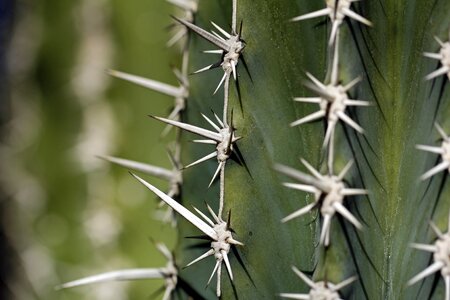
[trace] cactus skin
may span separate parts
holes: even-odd
[[[304,292],[309,289],[289,270],[293,264],[304,272],[314,273],[313,278],[339,282],[353,275],[359,276],[359,280],[341,292],[344,299],[443,299],[443,283],[438,272],[435,285],[432,277],[408,288],[406,282],[429,264],[430,255],[408,247],[411,242],[430,242],[435,238],[427,223],[433,219],[444,232],[448,218],[450,187],[446,183],[447,173],[437,175],[431,180],[420,182],[419,177],[435,163],[435,157],[414,149],[417,143],[436,144],[438,136],[433,127],[435,120],[449,129],[450,97],[447,78],[440,77],[433,81],[424,81],[424,76],[436,69],[436,62],[423,57],[422,51],[436,52],[438,47],[432,35],[448,40],[450,3],[446,1],[362,1],[355,5],[356,11],[374,23],[374,27],[367,28],[354,22],[343,22],[341,33],[340,77],[345,83],[361,74],[364,80],[351,92],[354,98],[368,100],[375,104],[369,108],[350,112],[366,131],[364,136],[355,133],[347,127],[338,126],[336,149],[340,149],[335,169],[340,170],[348,159],[355,158],[356,166],[346,178],[354,186],[362,186],[370,191],[370,195],[349,201],[350,209],[364,225],[364,231],[357,232],[347,221],[333,220],[331,248],[317,247],[320,224],[314,213],[281,225],[280,220],[294,210],[311,202],[311,195],[286,189],[279,182],[284,179],[272,169],[274,163],[281,163],[304,171],[298,157],[303,157],[317,167],[322,166],[324,157],[321,152],[324,130],[321,122],[290,128],[289,123],[314,111],[315,106],[293,103],[293,96],[312,96],[311,92],[304,86],[306,70],[321,80],[326,79],[329,60],[327,52],[327,28],[319,19],[294,23],[287,22],[290,18],[325,7],[323,1],[241,1],[238,5],[238,21],[243,20],[243,39],[248,43],[244,53],[253,80],[239,64],[240,83],[242,94],[242,112],[232,83],[230,107],[234,109],[236,133],[244,138],[237,143],[251,174],[236,163],[228,164],[226,176],[225,211],[231,210],[233,228],[245,247],[238,250],[251,279],[233,256],[235,293],[227,279],[223,278],[223,299],[233,299],[236,292],[240,299],[274,299],[279,292]],[[211,96],[221,72],[211,72],[191,77],[191,95],[185,120],[192,124],[206,125],[199,115],[211,109],[221,112],[221,95]],[[192,205],[201,206],[204,201],[217,206],[217,190],[213,188],[204,193],[216,165],[212,163],[185,172],[184,197]],[[230,22],[231,1],[201,1],[196,22],[200,27],[209,29],[209,19],[224,27]],[[200,291],[209,276],[212,262],[205,262],[187,270],[179,274]],[[182,264],[199,255],[201,250],[185,250],[190,241],[182,238],[196,233],[183,220],[180,224],[180,242],[177,253]],[[203,66],[208,58],[199,52],[209,46],[194,35],[191,45],[192,69]],[[184,161],[190,161],[206,152],[204,147],[184,143],[187,153]]]
[[[227,163],[225,194],[225,213],[230,212],[234,237],[246,245],[230,254],[234,275],[234,286],[222,275],[222,299],[274,299],[281,293],[308,293],[309,287],[290,270],[293,265],[317,282],[345,283],[339,291],[343,299],[443,299],[444,286],[439,273],[411,286],[407,286],[407,281],[430,264],[430,254],[418,251],[409,246],[414,242],[429,244],[437,238],[427,224],[432,219],[442,231],[447,230],[450,192],[447,169],[425,181],[418,181],[424,172],[436,164],[434,155],[416,150],[416,144],[435,145],[439,138],[432,125],[437,122],[450,129],[450,95],[447,78],[443,76],[427,81],[423,78],[439,67],[436,62],[421,56],[424,51],[437,53],[438,46],[433,40],[433,35],[448,40],[450,2],[442,0],[418,2],[386,0],[352,3],[356,12],[374,23],[372,29],[347,20],[342,24],[340,34],[340,81],[347,82],[361,75],[363,82],[351,90],[352,99],[370,100],[374,106],[362,110],[348,109],[348,114],[366,130],[364,135],[357,134],[347,126],[337,125],[335,170],[340,170],[353,158],[356,167],[344,178],[353,187],[361,187],[371,192],[366,196],[354,196],[345,206],[364,224],[364,230],[358,231],[342,217],[334,217],[331,232],[331,245],[325,248],[318,242],[321,229],[321,218],[315,211],[283,225],[280,220],[293,211],[312,202],[313,195],[287,189],[280,184],[284,178],[272,168],[277,162],[304,171],[299,159],[303,158],[323,172],[326,168],[326,159],[322,149],[325,128],[323,122],[290,128],[290,123],[313,112],[314,106],[292,102],[292,98],[312,95],[305,85],[307,71],[325,83],[330,80],[331,53],[328,48],[330,26],[318,21],[287,22],[293,17],[323,8],[324,3],[320,1],[267,0],[263,1],[240,1],[238,8],[238,22],[243,21],[243,38],[247,43],[244,56],[249,67],[249,75],[239,63],[241,98],[237,97],[232,83],[230,104],[237,135],[244,138],[236,142],[245,164]],[[222,95],[211,96],[222,72],[210,72],[191,77],[189,100],[181,121],[204,127],[208,125],[200,115],[210,110],[219,112],[223,109]],[[204,207],[204,200],[217,211],[219,204],[217,183],[210,189],[206,188],[218,163],[212,162],[184,171],[182,201],[185,206]],[[187,283],[199,294],[196,298],[215,299],[213,288],[203,289],[214,265],[213,260],[208,259],[178,273],[180,281]],[[231,0],[201,1],[195,23],[202,28],[210,29],[209,19],[225,28],[231,16]],[[199,235],[198,231],[184,219],[178,218],[179,242],[175,252],[178,265],[182,267],[206,251],[197,247],[198,242],[184,237]],[[190,43],[191,69],[195,70],[205,65],[207,58],[200,52],[211,47],[193,34]],[[183,162],[190,162],[206,154],[205,146],[190,144],[191,134],[182,134]],[[353,276],[360,279],[353,283]]]

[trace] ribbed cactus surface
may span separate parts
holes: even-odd
[[[171,116],[154,116],[149,122],[164,122],[176,128],[168,136],[174,169],[168,170],[110,157],[105,158],[130,169],[166,179],[171,186],[163,192],[133,173],[141,183],[173,209],[179,236],[174,256],[162,245],[157,245],[170,261],[166,268],[128,271],[106,274],[67,284],[66,287],[105,280],[147,278],[166,278],[165,299],[187,298],[202,299],[278,299],[450,299],[450,240],[449,233],[450,185],[447,180],[450,167],[450,23],[450,2],[446,0],[426,1],[278,0],[256,1],[217,1],[169,0],[177,7],[174,43],[180,44],[182,63],[175,72],[181,86],[177,87],[115,71],[111,74],[176,98]]]

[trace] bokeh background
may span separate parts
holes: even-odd
[[[15,0],[0,0],[0,183],[0,211],[1,215],[0,238],[0,299],[49,299],[146,299],[163,285],[162,281],[142,281],[134,283],[112,283],[61,291],[54,290],[58,284],[92,274],[123,268],[164,266],[165,262],[150,240],[162,241],[172,248],[176,238],[175,231],[156,217],[158,201],[131,177],[127,171],[98,159],[96,155],[113,155],[163,166],[170,167],[165,148],[171,137],[160,138],[163,125],[148,118],[147,114],[166,115],[172,106],[173,99],[107,76],[105,70],[115,69],[175,84],[176,80],[169,65],[179,65],[179,51],[175,48],[167,49],[165,43],[171,36],[169,15],[178,13],[165,0]],[[152,183],[164,189],[164,182],[153,179]]]

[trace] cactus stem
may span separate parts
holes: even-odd
[[[179,87],[174,87],[174,86],[157,81],[138,76],[126,73],[113,70],[109,70],[108,73],[112,76],[135,84],[157,92],[170,96],[177,98],[187,98],[187,91],[186,87],[182,85]]]
[[[412,285],[416,283],[422,279],[438,271],[443,267],[444,267],[444,263],[440,262],[434,262],[434,263],[421,272],[410,280],[408,281],[408,285]]]

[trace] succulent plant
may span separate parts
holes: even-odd
[[[133,174],[146,187],[172,209],[176,219],[179,238],[174,261],[167,250],[163,251],[171,266],[146,273],[125,271],[125,277],[108,274],[68,284],[63,287],[109,280],[153,278],[167,278],[164,299],[180,298],[270,299],[450,299],[450,252],[449,233],[450,185],[447,180],[450,169],[450,44],[450,1],[392,1],[316,0],[218,1],[168,0],[184,12],[185,17],[173,18],[179,28],[169,44],[180,43],[183,57],[181,71],[174,71],[181,85],[177,87],[115,71],[110,74],[176,98],[174,111],[168,118],[156,117],[151,122],[160,121],[177,128],[174,134],[175,144],[172,156],[174,171],[111,157],[105,158],[131,169],[166,179],[171,184],[167,194]],[[217,277],[216,286],[205,290],[204,286],[212,281],[213,275]],[[207,207],[210,218],[199,209]],[[209,59],[210,54],[220,59]]]

